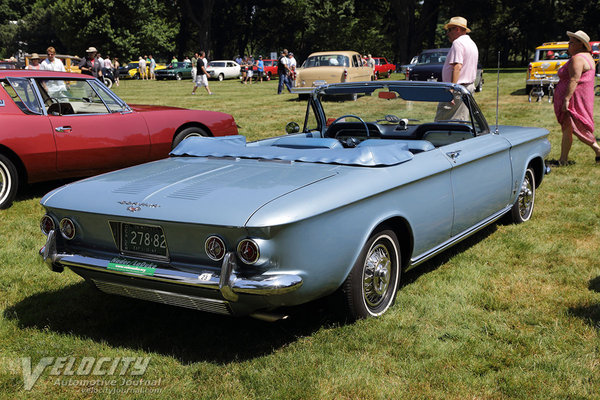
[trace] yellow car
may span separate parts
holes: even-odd
[[[526,92],[530,93],[534,86],[543,85],[558,81],[557,70],[567,62],[570,56],[567,51],[568,47],[568,42],[564,42],[549,42],[537,47],[535,51],[534,59],[529,63],[526,82]]]
[[[364,63],[362,57],[359,53],[352,51],[333,51],[329,52],[318,52],[310,54],[300,68],[296,70],[295,88],[293,87],[291,92],[304,96],[312,92],[315,87],[326,84],[345,82],[370,81],[373,77],[373,69]]]
[[[120,79],[127,78],[136,79],[140,79],[138,68],[139,64],[136,60],[135,62],[131,62],[119,68],[119,75]],[[166,64],[162,63],[157,63],[155,70],[166,69]],[[146,66],[146,72],[149,77],[149,66]]]
[[[138,79],[140,78],[139,73],[138,66],[137,68],[138,63],[136,61],[136,68],[128,70],[129,76],[130,78],[134,79]],[[157,63],[155,67],[155,71],[162,69],[164,69],[167,67],[166,64],[162,63]],[[146,74],[148,78],[149,76],[149,72],[150,70],[148,65],[146,68]]]

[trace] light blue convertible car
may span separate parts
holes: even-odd
[[[66,266],[104,292],[223,314],[271,318],[277,308],[305,303],[332,294],[339,295],[351,319],[383,315],[393,303],[403,270],[417,265],[504,216],[517,224],[531,219],[536,189],[547,171],[543,160],[550,150],[548,131],[539,128],[504,126],[491,130],[475,101],[462,86],[442,83],[378,81],[327,85],[318,88],[310,95],[303,126],[291,122],[286,128],[288,135],[247,143],[243,136],[186,139],[172,151],[170,158],[113,172],[66,185],[47,194],[41,201],[46,211],[40,226],[48,241],[39,252],[53,271],[61,272]],[[463,101],[471,113],[468,120],[435,121],[438,103]]]

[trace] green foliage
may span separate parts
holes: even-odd
[[[95,46],[104,54],[108,53],[126,58],[136,58],[140,55],[150,53],[164,60],[175,54],[179,56],[189,55],[201,49],[207,51],[210,58],[232,58],[239,54],[266,54],[285,48],[293,50],[300,62],[312,51],[342,49],[387,57],[392,62],[406,62],[423,49],[450,45],[441,27],[451,16],[460,15],[466,17],[473,31],[471,35],[480,48],[480,58],[484,66],[496,65],[497,51],[501,52],[502,66],[525,65],[534,48],[543,42],[566,39],[565,31],[583,29],[594,39],[600,38],[600,8],[597,3],[583,0],[534,0],[526,2],[519,0],[457,0],[450,2],[439,0],[380,0],[376,2],[353,0],[200,0],[140,0],[135,2],[110,0],[0,0],[0,51],[6,57],[20,50],[38,52],[53,44],[62,53],[82,55],[87,46]],[[19,21],[16,28],[7,21]]]

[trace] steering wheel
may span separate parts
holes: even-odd
[[[366,132],[366,136],[369,137],[369,132],[368,127],[366,123],[361,117],[351,114],[348,114],[337,118],[331,123],[328,129],[329,131],[333,126],[333,125],[337,123],[341,120],[347,117],[352,117],[357,119],[362,123],[364,127]],[[335,136],[336,138],[339,132],[338,133],[337,131]]]

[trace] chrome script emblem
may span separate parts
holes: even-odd
[[[160,205],[156,204],[145,203],[141,203],[129,201],[119,201],[118,203],[120,204],[130,206],[126,208],[126,210],[132,212],[136,212],[141,210],[141,207],[156,208],[160,207]]]

